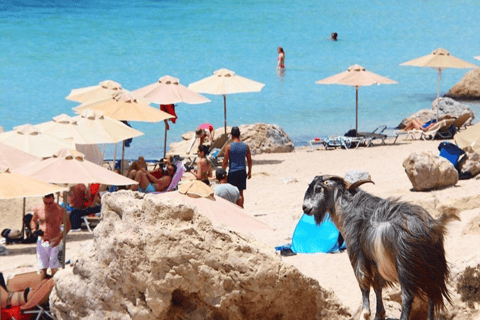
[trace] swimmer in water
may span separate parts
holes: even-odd
[[[282,47],[278,47],[277,50],[278,54],[278,59],[277,69],[285,69],[285,64],[284,66],[285,60],[285,53]]]
[[[334,32],[331,34],[331,38],[329,38],[333,41],[337,41],[338,33]]]

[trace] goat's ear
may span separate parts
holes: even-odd
[[[359,180],[350,185],[350,183],[346,181],[346,186],[347,190],[351,191],[356,189],[357,188],[361,185],[365,183],[371,183],[375,184],[372,180],[368,179],[366,180]]]

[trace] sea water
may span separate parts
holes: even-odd
[[[355,127],[355,88],[348,86],[315,84],[317,80],[345,71],[351,65],[358,64],[375,73],[394,80],[399,84],[364,87],[359,88],[359,130],[368,131],[384,124],[393,129],[405,117],[421,109],[429,108],[437,93],[437,73],[435,69],[400,66],[400,63],[425,55],[440,47],[447,49],[453,55],[474,64],[480,64],[473,56],[479,56],[480,2],[473,0],[339,1],[225,0],[199,1],[82,0],[29,0],[0,2],[0,125],[7,131],[18,125],[45,122],[62,113],[73,116],[76,103],[65,99],[72,89],[94,85],[106,79],[116,80],[127,90],[134,90],[154,82],[165,74],[177,77],[184,86],[212,75],[215,70],[222,68],[233,70],[239,75],[264,83],[265,87],[258,92],[227,95],[227,124],[274,123],[280,125],[298,146],[313,138],[341,134]],[[170,126],[167,144],[181,140],[182,134],[205,122],[211,122],[216,128],[224,126],[223,96],[206,95],[212,102],[199,105],[177,104],[178,121]],[[143,155],[147,158],[159,158],[163,153],[164,124],[132,122],[132,126],[146,134],[135,139],[126,151],[127,159]],[[441,94],[445,93],[470,70],[448,69],[442,73]],[[286,52],[285,73],[277,73],[277,46],[282,46]],[[338,32],[338,41],[329,41],[331,32]],[[106,157],[113,155],[113,146],[108,146]],[[468,103],[476,112],[479,105]]]

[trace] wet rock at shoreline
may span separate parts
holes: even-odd
[[[459,181],[458,172],[450,161],[442,157],[435,155],[431,152],[414,152],[403,161],[403,166],[407,175],[411,182],[414,189],[418,191],[422,191],[446,188],[454,185]]]
[[[476,68],[472,70],[465,74],[465,76],[446,93],[445,96],[446,97],[463,100],[480,100],[480,68]]]
[[[103,220],[95,229],[93,242],[80,251],[70,267],[55,274],[55,287],[50,297],[50,305],[56,319],[267,319],[325,319],[338,320],[349,319],[351,315],[347,308],[342,306],[332,291],[323,289],[316,281],[301,274],[297,269],[282,262],[272,248],[262,246],[247,235],[240,234],[227,228],[214,225],[193,206],[178,199],[162,198],[162,195],[145,195],[127,190],[105,195],[102,199]]]

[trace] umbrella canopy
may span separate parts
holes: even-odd
[[[229,94],[253,92],[260,92],[264,85],[263,83],[258,82],[236,75],[235,72],[227,69],[220,69],[215,71],[213,76],[208,77],[193,83],[188,86],[188,88],[196,92],[209,94],[220,95],[224,95],[224,119],[225,135],[226,133],[226,95]]]
[[[98,110],[104,112],[104,115],[117,120],[128,121],[157,122],[168,119],[173,118],[174,116],[145,104],[138,101],[138,96],[127,91],[122,91],[114,97],[85,103],[77,107],[73,108],[77,113],[81,113],[82,111],[87,109]]]
[[[64,139],[43,133],[36,127],[30,124],[26,124],[14,128],[14,130],[6,132],[0,134],[0,142],[33,155],[43,158],[50,157],[62,148],[66,148],[75,149],[75,143],[70,139]]]
[[[54,117],[52,121],[47,122],[35,125],[42,133],[46,133],[60,138],[67,139],[72,139],[75,144],[95,144],[104,143],[106,138],[102,134],[103,132],[91,130],[88,126],[82,126],[78,124],[77,119],[71,117],[65,114],[61,114],[61,115]]]
[[[388,78],[386,78],[366,70],[365,68],[356,64],[351,66],[345,71],[336,75],[320,80],[315,83],[320,84],[332,84],[347,85],[355,87],[356,93],[356,132],[358,132],[358,90],[360,86],[370,86],[374,84],[396,84],[397,82]]]
[[[440,95],[440,91],[441,75],[442,69],[451,68],[476,68],[477,66],[453,56],[446,49],[440,48],[428,55],[405,62],[400,64],[402,66],[406,66],[429,67],[434,68],[438,70],[438,78],[437,99]]]
[[[62,184],[77,184],[81,183],[86,184],[97,183],[111,185],[127,185],[138,184],[137,182],[114,172],[108,170],[84,159],[83,155],[69,149],[62,149],[53,157],[31,165],[13,170],[15,172],[44,182]]]
[[[162,77],[156,82],[136,90],[133,93],[146,99],[154,103],[165,105],[183,102],[189,104],[198,104],[212,101],[180,84],[179,79],[178,79],[168,75]]]
[[[103,137],[104,138],[97,143],[115,143],[140,136],[144,134],[140,131],[132,128],[117,120],[105,116],[102,111],[91,110],[87,109],[87,110],[82,111],[80,115],[73,118],[79,126],[87,128],[89,131],[94,132]]]
[[[476,125],[468,127],[466,130],[461,131],[454,135],[454,139],[458,146],[462,148],[462,149],[468,146],[471,146],[475,152],[480,153],[480,123],[477,123]]]
[[[157,196],[168,198],[173,198],[180,199],[197,207],[200,213],[209,218],[212,222],[222,224],[240,232],[244,232],[273,230],[270,226],[250,215],[242,208],[220,197],[209,198],[203,197],[197,197],[195,198],[188,195],[184,195],[177,191],[173,192],[168,192],[160,194]]]
[[[42,160],[39,157],[32,155],[20,150],[9,146],[2,143],[0,143],[0,164],[12,169],[18,168]]]
[[[61,187],[36,180],[32,178],[16,173],[10,172],[10,169],[6,166],[0,165],[0,199],[20,198],[29,197],[37,197],[46,195],[52,193],[67,191],[67,188]]]
[[[187,194],[191,196],[204,197],[213,197],[215,192],[213,189],[202,181],[198,180],[193,180],[189,182],[181,185],[180,185],[178,189],[181,194]]]
[[[114,81],[110,80],[106,80],[99,83],[99,85],[86,87],[77,89],[73,89],[70,93],[65,99],[83,103],[92,100],[96,100],[100,99],[109,98],[119,93],[118,92],[123,90],[120,84]]]

